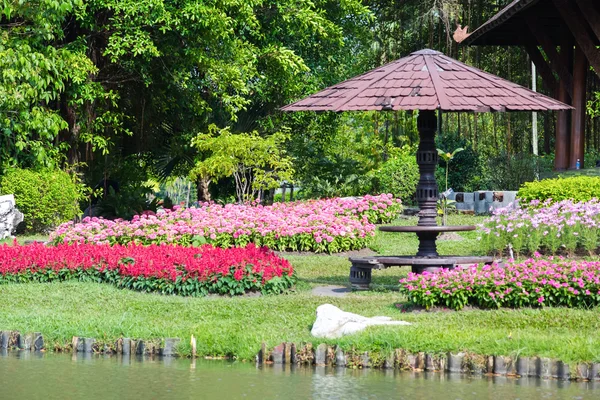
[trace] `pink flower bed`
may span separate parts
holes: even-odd
[[[364,248],[369,238],[373,236],[376,222],[388,222],[397,217],[402,208],[400,200],[384,195],[345,199],[341,198],[283,203],[276,203],[271,206],[229,204],[224,206],[218,204],[208,203],[196,208],[181,208],[156,215],[137,216],[131,221],[117,220],[113,221],[100,218],[87,218],[81,223],[66,223],[57,228],[51,235],[51,240],[55,243],[140,244],[180,244],[185,246],[207,243],[224,248],[245,246],[250,243],[282,251],[288,250],[295,251],[336,252]]]
[[[531,258],[523,262],[509,262],[503,268],[497,265],[485,266],[473,266],[451,270],[444,269],[436,273],[409,274],[407,278],[401,280],[400,291],[408,296],[411,302],[428,308],[438,306],[452,308],[458,310],[467,305],[485,308],[558,306],[575,307],[590,307],[600,305],[600,262],[594,261],[568,260],[561,257],[550,257],[545,259],[536,254],[536,258]]]
[[[287,260],[279,257],[266,248],[259,248],[251,244],[244,248],[222,249],[206,245],[198,248],[167,245],[131,245],[60,244],[56,246],[46,246],[41,243],[24,246],[12,246],[4,245],[0,247],[0,283],[39,282],[74,279],[97,282],[101,281],[140,291],[197,296],[211,293],[237,295],[248,292],[279,293],[291,287],[295,280],[292,267]]]
[[[600,213],[600,202],[596,199],[586,202],[574,202],[569,200],[553,203],[549,200],[543,203],[537,200],[532,201],[520,208],[509,207],[497,210],[480,227],[482,245],[487,252],[503,252],[509,244],[515,252],[532,254],[538,250],[546,254],[555,254],[561,251],[572,253],[579,249],[584,250],[591,254],[597,250],[599,241]]]

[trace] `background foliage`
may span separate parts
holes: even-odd
[[[530,61],[522,48],[458,47],[451,37],[457,23],[476,28],[507,4],[508,0],[489,2],[481,0],[348,0],[341,2],[326,0],[177,1],[157,0],[34,0],[30,1],[4,1],[0,13],[0,175],[12,167],[76,169],[92,188],[102,178],[119,177],[121,187],[137,187],[150,179],[160,184],[177,178],[195,177],[195,199],[207,199],[206,182],[189,172],[208,155],[192,145],[192,139],[212,125],[236,135],[253,131],[262,138],[290,129],[285,151],[293,163],[294,181],[306,197],[353,196],[382,190],[381,170],[394,156],[394,149],[418,143],[414,113],[349,113],[340,115],[307,113],[282,114],[279,107],[328,86],[427,46],[528,87],[531,81]],[[454,190],[515,189],[523,182],[535,178],[553,158],[554,114],[538,113],[541,161],[532,156],[531,113],[481,114],[452,113],[444,115],[438,147],[447,150],[464,147],[451,166],[449,184]],[[600,121],[598,109],[598,79],[590,73],[586,167],[594,165],[600,142]],[[232,179],[221,179],[209,189],[218,199],[231,199],[236,191]],[[134,180],[122,171],[133,159],[140,170]],[[538,87],[545,91],[540,78]]]

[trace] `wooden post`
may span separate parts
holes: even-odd
[[[570,146],[569,169],[575,169],[578,158],[582,169],[584,165],[585,141],[586,84],[587,73],[588,67],[588,63],[584,52],[577,46],[574,53],[573,84],[574,82],[572,105],[575,109],[571,111],[571,131]]]
[[[570,136],[569,131],[569,111],[557,111],[556,129],[555,152],[555,170],[559,171],[567,169],[569,165]],[[561,49],[560,54],[561,64],[572,65],[571,61],[572,57],[572,42],[570,38],[564,38],[561,44]],[[571,104],[567,82],[561,77],[558,87],[557,99],[562,102],[567,104]]]

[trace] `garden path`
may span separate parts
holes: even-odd
[[[345,297],[352,292],[348,287],[342,286],[329,285],[325,286],[318,286],[312,289],[312,294],[316,296],[337,297]]]

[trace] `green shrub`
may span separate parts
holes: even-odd
[[[68,173],[57,170],[51,170],[35,171],[15,168],[7,171],[0,180],[0,194],[14,194],[17,208],[24,214],[25,229],[29,232],[44,232],[57,225],[73,218],[79,213],[78,200],[81,193],[77,184]]]
[[[375,175],[379,183],[378,188],[380,193],[391,193],[394,197],[399,198],[405,203],[411,203],[415,195],[417,185],[419,178],[419,171],[415,156],[411,154],[401,154],[391,158],[382,165]]]
[[[527,182],[521,186],[518,192],[517,197],[525,203],[535,200],[543,201],[550,199],[556,202],[564,200],[571,200],[575,202],[586,201],[600,197],[600,177],[578,176],[565,178],[547,179],[535,182]]]

